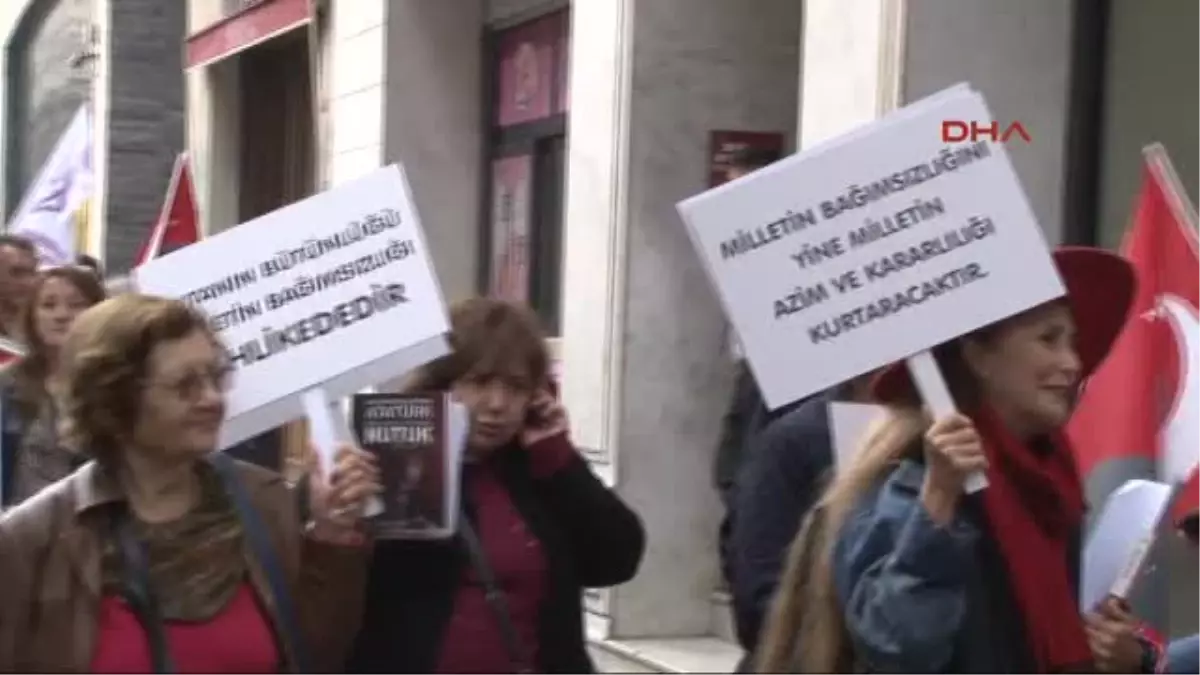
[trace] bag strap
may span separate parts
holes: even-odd
[[[136,616],[146,635],[150,649],[153,673],[176,673],[166,638],[165,627],[157,596],[150,583],[148,560],[145,544],[133,531],[132,520],[127,509],[123,507],[114,513],[113,526],[121,562],[121,589],[123,597]]]
[[[506,597],[487,558],[480,539],[470,522],[464,510],[460,515],[459,522],[460,535],[472,564],[485,589],[485,598],[497,622],[511,660],[518,673],[533,673],[532,663],[527,654],[514,627],[508,607]]]
[[[211,455],[210,462],[218,472],[237,511],[252,554],[262,569],[276,605],[281,630],[285,642],[292,650],[296,672],[305,674],[310,663],[306,651],[307,645],[299,628],[298,617],[291,592],[275,549],[271,542],[267,529],[238,474],[234,461],[222,451]]]

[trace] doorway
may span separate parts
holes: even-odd
[[[240,106],[240,180],[238,222],[243,223],[310,196],[316,189],[315,162],[316,140],[307,31],[297,30],[250,49],[239,56]],[[260,435],[230,450],[239,458],[272,468],[291,478],[304,466],[307,446],[307,424],[298,420]]]

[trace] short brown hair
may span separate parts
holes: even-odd
[[[14,399],[18,414],[28,420],[38,413],[38,409],[46,400],[45,382],[50,369],[50,353],[36,329],[36,316],[38,299],[46,283],[52,279],[61,279],[75,288],[90,307],[102,302],[106,296],[105,290],[96,276],[89,270],[73,267],[56,267],[40,273],[21,318],[20,329],[25,337],[27,352],[12,368]]]
[[[182,301],[131,293],[111,298],[87,310],[78,317],[69,332],[62,351],[61,363],[64,385],[58,394],[61,414],[61,434],[64,445],[78,452],[89,454],[103,461],[111,459],[137,423],[141,396],[149,358],[154,348],[162,343],[182,339],[200,330],[216,340],[204,315]]]
[[[445,391],[464,376],[481,377],[513,377],[528,378],[530,388],[536,388],[545,382],[549,374],[550,357],[545,342],[545,336],[536,314],[526,305],[499,299],[478,297],[455,303],[450,312],[451,331],[449,338],[451,353],[422,367],[406,388],[416,391]]]

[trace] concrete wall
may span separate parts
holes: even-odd
[[[138,248],[148,235],[160,211],[176,154],[185,147],[185,103],[182,49],[186,26],[186,5],[181,2],[162,2],[158,0],[106,0],[108,33],[102,58],[107,59],[107,146],[104,256],[108,269],[117,274],[129,269]]]
[[[13,75],[5,84],[7,108],[6,133],[5,199],[6,219],[17,207],[25,191],[81,105],[91,97],[91,68],[71,66],[72,56],[85,51],[90,28],[93,23],[93,0],[38,0],[27,4],[19,16],[12,15],[15,39],[6,50],[6,75]]]
[[[1129,0],[1114,0],[1107,49],[1103,144],[1100,191],[1100,240],[1104,245],[1117,246],[1132,213],[1132,204],[1141,180],[1141,148],[1157,140],[1165,146],[1193,202],[1200,196],[1200,162],[1196,153],[1200,142],[1200,91],[1196,86],[1200,78],[1200,61],[1196,54],[1197,26],[1200,22],[1200,2],[1133,2]]]
[[[450,301],[471,295],[476,291],[480,216],[480,174],[484,135],[482,111],[482,47],[483,2],[479,0],[458,0],[452,3],[430,3],[423,0],[393,0],[387,10],[385,162],[402,162],[407,171],[444,295]]]
[[[994,117],[1005,122],[1020,120],[1034,138],[1032,144],[1009,143],[1009,153],[1035,213],[1051,242],[1061,241],[1065,167],[1064,162],[1067,125],[1072,25],[1072,0],[953,0],[908,0],[903,73],[903,102],[911,102],[962,81],[969,81],[986,97]]]
[[[711,483],[711,465],[722,413],[727,405],[732,368],[723,351],[725,321],[673,204],[706,188],[708,134],[718,129],[793,131],[796,115],[800,3],[790,0],[757,0],[754,12],[724,0],[657,0],[650,2],[579,0],[573,5],[564,312],[565,394],[581,444],[615,454],[617,491],[643,516],[648,532],[649,549],[637,579],[615,590],[608,608],[614,637],[700,635],[708,632],[710,595],[717,582],[716,558],[717,498]]]
[[[7,153],[7,135],[9,111],[8,104],[8,90],[10,86],[7,77],[8,49],[10,39],[19,19],[33,0],[10,0],[6,2],[0,2],[0,73],[3,78],[3,86],[0,86],[0,160],[4,168],[0,173],[0,212],[7,215],[10,211],[8,204],[9,196],[4,186],[6,182],[4,177],[10,164]]]

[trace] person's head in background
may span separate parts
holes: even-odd
[[[725,174],[726,182],[735,180],[771,164],[780,159],[780,153],[776,151],[762,148],[757,148],[745,145],[732,153]]]
[[[27,354],[13,366],[13,376],[18,402],[25,414],[33,414],[46,400],[48,379],[56,371],[59,351],[71,326],[80,313],[105,299],[105,289],[91,272],[77,267],[60,267],[49,269],[36,276],[30,301],[22,315],[18,328],[25,337]]]
[[[37,251],[32,242],[22,237],[9,234],[0,234],[0,330],[13,337],[20,337],[15,334],[19,329],[16,324],[30,296],[37,279]]]
[[[415,391],[450,391],[469,410],[471,427],[467,450],[469,457],[482,458],[514,441],[523,428],[538,392],[551,386],[549,379],[550,358],[539,319],[528,306],[492,298],[474,298],[455,304],[451,310],[451,353],[425,366],[408,388]]]
[[[102,265],[98,259],[92,256],[85,254],[79,254],[76,259],[76,266],[83,267],[90,269],[98,278],[102,279],[104,278],[104,274]]]

